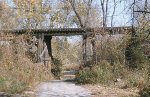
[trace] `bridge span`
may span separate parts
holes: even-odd
[[[108,27],[92,28],[59,28],[43,29],[6,29],[0,30],[0,32],[3,32],[10,33],[18,35],[22,34],[26,34],[26,33],[30,34],[38,39],[38,51],[37,49],[38,57],[38,62],[44,61],[45,64],[45,60],[46,62],[48,58],[44,58],[42,57],[46,50],[48,51],[48,55],[51,59],[53,61],[52,49],[51,44],[52,36],[69,36],[82,35],[83,40],[82,44],[83,54],[83,66],[87,65],[86,64],[87,49],[86,51],[87,44],[87,40],[89,36],[92,40],[91,43],[93,51],[93,62],[96,63],[96,48],[95,46],[96,44],[94,39],[95,35],[99,34],[103,34],[103,35],[107,33],[108,34],[123,34],[128,33],[132,31],[132,27],[129,26],[125,27]],[[34,40],[33,43],[36,43]],[[45,44],[47,45],[44,45]]]

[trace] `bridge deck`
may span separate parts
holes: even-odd
[[[126,31],[131,30],[131,29],[130,25],[129,27],[110,27],[102,28],[104,27],[98,28],[60,28],[44,29],[25,29],[11,30],[13,29],[9,30],[0,30],[4,32],[9,32],[17,34],[21,34],[29,32],[30,33],[35,34],[33,35],[40,34],[55,36],[64,36],[79,35],[83,35],[87,34],[85,35],[89,34],[89,35],[93,33],[93,32],[97,32],[95,33],[99,34],[105,30],[106,32],[110,32],[111,35],[112,33],[112,31],[119,33],[124,33]]]

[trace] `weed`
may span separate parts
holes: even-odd
[[[76,79],[77,83],[84,84],[97,84],[95,83],[107,84],[111,82],[112,80],[113,73],[112,72],[110,68],[113,68],[108,64],[103,62],[101,63],[99,64],[101,65],[93,67],[92,70],[86,69],[85,69],[81,71],[76,75]]]
[[[35,83],[45,80],[50,80],[52,78],[51,73],[52,72],[47,72],[48,70],[48,68],[47,68],[41,64],[39,64],[37,65],[32,63],[27,57],[25,53],[24,47],[21,44],[20,40],[22,39],[21,36],[19,37],[17,37],[15,42],[10,44],[9,46],[4,46],[0,48],[2,51],[3,56],[2,57],[0,61],[0,91],[3,92],[15,93],[19,93],[23,91],[28,88],[28,87],[33,85]]]
[[[139,92],[140,96],[141,97],[150,97],[150,86],[146,86]]]

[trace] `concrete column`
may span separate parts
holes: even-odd
[[[43,42],[44,38],[44,35],[40,34],[38,36],[38,52],[37,50],[38,56],[38,62],[42,62],[41,58],[40,57],[41,54],[44,48],[43,46],[44,46]]]
[[[97,58],[96,51],[96,47],[95,36],[91,41],[92,46],[92,50],[93,54],[92,56],[93,64],[97,64]]]
[[[86,58],[87,54],[87,36],[83,35],[83,41],[82,45],[83,53],[83,66],[86,66],[87,60],[87,56]]]

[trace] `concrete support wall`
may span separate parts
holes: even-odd
[[[38,57],[38,62],[42,62],[42,59],[40,58],[41,54],[44,49],[44,34],[39,34],[37,38],[38,38],[38,51],[37,49]]]
[[[47,67],[49,68],[53,58],[52,53],[51,42],[52,36],[44,36],[44,34],[40,34],[37,36],[38,40],[38,48],[37,52],[38,58],[38,63],[42,63],[43,64]]]

